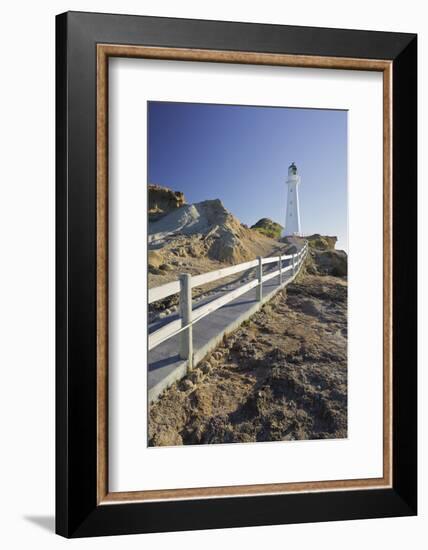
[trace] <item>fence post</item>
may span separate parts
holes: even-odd
[[[280,254],[278,263],[279,271],[279,284],[282,285],[282,255]]]
[[[295,258],[296,254],[294,253],[293,252],[292,258],[293,272],[293,277],[295,274]]]
[[[258,301],[262,301],[263,292],[262,291],[262,284],[263,271],[262,258],[260,255],[258,258],[257,275],[259,283],[257,287],[256,286],[257,290],[256,295]]]
[[[179,357],[188,361],[188,371],[192,370],[193,366],[193,339],[192,326],[190,324],[192,320],[192,299],[191,276],[190,274],[181,274],[179,279],[180,281],[180,289],[179,310],[182,321],[182,326],[190,325],[187,329],[181,331],[179,338]]]

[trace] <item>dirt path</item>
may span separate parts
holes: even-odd
[[[188,376],[168,389],[150,409],[149,420],[149,445],[168,445],[220,443],[329,438],[345,438],[347,433],[347,283],[345,279],[335,277],[306,275],[278,295],[233,334]]]

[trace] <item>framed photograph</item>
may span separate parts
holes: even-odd
[[[417,36],[410,34],[69,12],[56,17],[57,223],[56,518],[58,535],[75,537],[416,515],[417,511],[416,324],[416,142]]]

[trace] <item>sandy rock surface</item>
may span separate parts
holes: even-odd
[[[252,258],[266,248],[266,246],[272,239],[246,227],[223,206],[222,201],[218,200],[209,200],[194,204],[185,205],[171,212],[160,219],[149,224],[149,231],[148,242],[150,250],[163,249],[174,243],[178,256],[185,257],[196,257],[204,256],[215,261],[230,263],[238,263]]]

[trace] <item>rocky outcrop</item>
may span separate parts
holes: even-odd
[[[253,258],[258,254],[258,244],[270,239],[243,226],[224,206],[220,200],[216,199],[188,205],[184,205],[159,219],[149,224],[149,249],[164,249],[169,247],[178,257],[198,257],[205,256],[211,259],[234,264]]]
[[[309,249],[305,262],[304,269],[306,273],[313,275],[329,275],[337,277],[347,277],[347,253],[342,250],[336,250],[335,247],[337,240],[337,236],[326,236],[318,234],[302,237],[293,236],[283,237],[280,241],[286,245],[285,254],[293,254],[299,251],[307,240]]]
[[[321,275],[331,275],[337,277],[343,277],[347,276],[347,255],[345,251],[341,250],[312,250],[310,254],[313,260],[312,270],[308,269],[308,272]]]
[[[314,234],[305,238],[308,241],[309,247],[314,249],[321,250],[334,250],[337,240],[338,240],[336,236],[323,236],[319,234]]]
[[[262,218],[255,223],[257,224],[252,225],[251,228],[271,238],[280,239],[283,227],[279,223],[275,222],[269,218]]]
[[[306,262],[305,268],[307,273],[314,275],[329,275],[337,277],[347,277],[347,255],[345,251],[341,250],[335,250],[335,245],[337,241],[337,237],[333,236],[324,236],[316,234],[306,238],[309,245],[309,253]]]
[[[183,206],[186,201],[183,193],[179,191],[172,191],[171,189],[157,185],[149,184],[148,187],[148,205],[149,221],[155,221]]]

